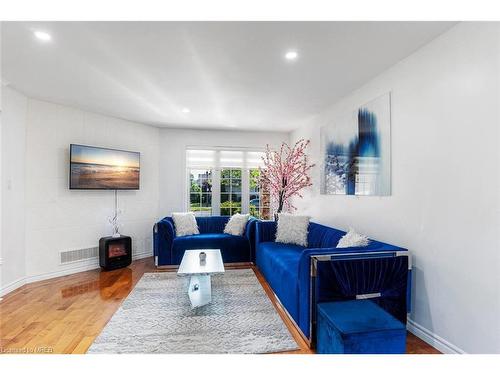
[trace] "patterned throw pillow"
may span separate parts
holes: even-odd
[[[188,235],[199,234],[199,230],[197,224],[194,213],[190,212],[185,212],[181,213],[172,213],[172,218],[175,226],[176,236],[184,236]]]
[[[309,216],[302,216],[284,213],[280,213],[278,216],[278,220],[276,238],[276,242],[294,244],[302,246],[307,247],[307,242],[308,230],[310,218]]]
[[[237,213],[233,215],[232,215],[230,219],[227,223],[224,229],[224,233],[238,236],[242,236],[244,233],[245,228],[250,216],[249,214],[241,214]]]
[[[363,247],[368,245],[370,241],[366,235],[364,235],[357,233],[354,229],[350,228],[348,232],[340,239],[336,247],[338,248],[357,247]]]

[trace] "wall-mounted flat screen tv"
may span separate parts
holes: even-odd
[[[70,144],[70,189],[122,190],[138,190],[140,182],[140,152],[135,152],[96,147],[74,144]]]

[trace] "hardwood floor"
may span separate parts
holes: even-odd
[[[172,272],[173,270],[159,270],[155,268],[152,257],[133,262],[128,268],[107,272],[93,270],[34,283],[26,285],[6,295],[0,303],[0,353],[85,353],[100,332],[145,272]],[[260,273],[254,269],[258,279],[301,349],[289,353],[307,354],[312,352],[277,301],[270,288]],[[431,354],[439,352],[412,334],[408,334],[407,345],[407,352],[413,354],[420,353]]]

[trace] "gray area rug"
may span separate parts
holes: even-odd
[[[152,273],[145,274],[108,323],[89,349],[87,353],[267,353],[298,349],[297,345],[251,269],[227,270],[225,274],[212,276],[212,303],[192,310],[187,293],[188,278],[178,277],[175,272]]]

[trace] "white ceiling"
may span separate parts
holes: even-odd
[[[2,78],[15,88],[29,96],[121,118],[163,127],[236,129],[289,131],[298,126],[302,120],[314,115],[408,55],[452,26],[449,22],[3,22],[2,39]],[[52,34],[52,41],[44,43],[34,38],[32,30],[42,30]],[[292,63],[282,57],[288,49],[298,50],[299,58]],[[185,106],[192,111],[187,114],[181,111]]]

